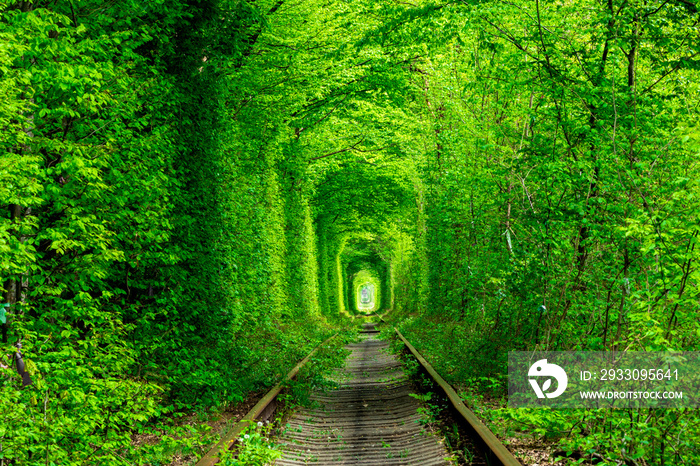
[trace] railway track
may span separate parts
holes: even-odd
[[[401,362],[389,352],[389,343],[378,338],[373,326],[366,326],[360,341],[346,346],[351,352],[344,368],[332,380],[339,385],[333,391],[315,393],[310,397],[315,407],[300,410],[288,422],[288,428],[281,438],[283,456],[275,464],[283,466],[291,466],[308,464],[327,465],[410,465],[433,466],[450,464],[446,459],[450,455],[438,437],[429,433],[422,424],[422,416],[418,414],[421,403],[410,395],[416,393],[403,371]]]
[[[419,412],[423,406],[417,396],[416,388],[405,375],[402,362],[389,351],[389,343],[378,338],[379,333],[373,324],[364,324],[360,341],[346,346],[351,352],[344,368],[334,376],[335,389],[311,394],[312,405],[294,413],[288,422],[288,427],[278,440],[282,454],[275,464],[282,466],[313,465],[424,466],[453,464],[448,460],[450,455],[442,438],[426,430],[424,417]],[[460,426],[474,450],[470,465],[513,466],[521,465],[463,403],[455,392],[397,330],[397,335],[420,364],[437,389],[443,392],[444,399],[450,409],[452,422]],[[198,462],[196,466],[209,466],[217,464],[219,452],[223,449],[233,449],[245,422],[237,426],[216,446]],[[251,420],[270,416],[275,404],[274,399],[280,390],[281,384],[272,389],[243,420]],[[308,359],[310,354],[285,379],[291,379]]]

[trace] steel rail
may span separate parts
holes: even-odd
[[[515,458],[492,432],[477,417],[463,402],[459,396],[455,391],[435,370],[427,361],[400,332],[397,328],[393,328],[398,336],[431,377],[440,387],[447,397],[454,408],[468,424],[469,429],[477,437],[475,440],[480,440],[489,464],[493,465],[512,466],[522,466],[522,464]]]
[[[238,437],[248,424],[258,418],[275,399],[282,389],[284,384],[294,378],[300,370],[316,352],[320,348],[337,336],[337,333],[321,343],[315,348],[290,371],[284,379],[277,384],[261,398],[255,406],[204,456],[197,462],[195,466],[211,466],[216,465],[219,461],[219,455],[222,451],[232,449]]]

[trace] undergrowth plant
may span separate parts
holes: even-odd
[[[219,437],[212,435],[210,426],[204,424],[197,425],[162,427],[158,430],[143,430],[140,434],[149,434],[158,440],[154,443],[146,443],[142,445],[138,449],[132,450],[128,456],[135,463],[153,466],[163,466],[171,464],[174,456],[187,457],[200,457],[205,452],[211,441]]]
[[[237,444],[235,448],[230,450],[224,450],[220,456],[220,464],[227,466],[267,466],[273,464],[275,460],[282,455],[277,446],[270,440],[272,425],[261,422],[256,422],[252,421],[249,426],[244,429],[237,439]]]

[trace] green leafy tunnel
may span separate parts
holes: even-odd
[[[700,123],[698,10],[695,2],[682,0],[389,2],[324,0],[288,0],[0,1],[0,331],[0,464],[147,464],[145,453],[132,445],[134,433],[187,414],[235,406],[276,382],[317,344],[371,312],[382,314],[415,344],[505,440],[523,429],[555,449],[613,464],[698,464],[700,435],[696,410],[652,410],[634,416],[615,411],[566,411],[553,415],[506,409],[507,353],[514,350],[650,351],[697,350],[700,344],[698,249]],[[30,384],[18,373],[20,352]]]

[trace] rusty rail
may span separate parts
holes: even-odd
[[[337,334],[327,339],[316,347],[289,372],[284,379],[276,385],[261,399],[258,402],[211,450],[197,462],[195,466],[212,466],[218,463],[219,459],[219,455],[222,450],[229,450],[234,446],[237,438],[249,423],[253,421],[263,414],[268,407],[273,403],[277,396],[283,388],[283,384],[293,379],[299,371],[317,351],[317,350],[337,336]]]
[[[435,370],[415,348],[406,339],[396,327],[395,332],[410,351],[434,381],[438,384],[449,400],[455,410],[466,422],[466,426],[472,433],[475,440],[479,441],[483,449],[488,462],[492,465],[513,466],[523,466],[498,439],[476,416],[471,410],[466,407],[460,397],[455,391]]]

